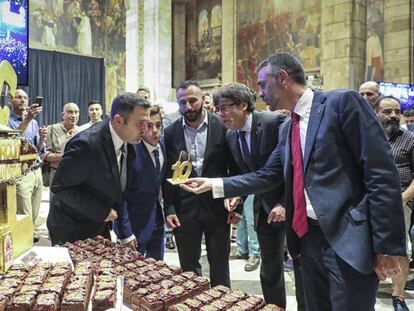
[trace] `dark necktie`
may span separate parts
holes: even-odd
[[[252,171],[254,170],[253,163],[251,157],[251,156],[245,136],[247,132],[245,131],[238,131],[238,135],[241,143],[242,155],[245,163],[249,170]]]
[[[292,156],[293,166],[293,194],[294,212],[293,219],[292,228],[296,233],[299,238],[303,237],[308,230],[306,206],[304,187],[303,165],[303,161],[300,138],[300,126],[299,124],[300,116],[292,111],[291,145]]]
[[[126,145],[125,143],[121,146],[120,150],[121,154],[120,159],[120,181],[122,193],[124,192],[126,187],[127,181],[127,172],[126,149]]]
[[[160,172],[160,164],[159,155],[159,151],[158,146],[157,148],[153,150],[153,154],[155,159],[155,167],[157,175],[159,176]]]

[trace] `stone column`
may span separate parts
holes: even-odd
[[[126,91],[136,92],[138,86],[138,26],[138,1],[129,1],[129,6],[126,12]]]
[[[175,87],[179,85],[181,81],[185,80],[186,76],[186,64],[185,60],[186,54],[186,36],[185,38],[186,30],[186,0],[174,0],[173,3],[173,85],[171,86]]]
[[[364,77],[365,65],[365,42],[366,32],[365,28],[366,22],[366,2],[363,0],[322,0],[321,35],[321,47],[322,51],[321,60],[321,73],[323,76],[324,82],[323,89],[327,90],[339,88],[351,88],[356,89]]]
[[[228,83],[235,82],[236,78],[236,38],[237,40],[236,27],[237,22],[236,19],[236,8],[235,4],[236,0],[222,0],[222,83],[224,84]]]
[[[410,28],[409,29],[410,21],[410,1],[404,0],[384,0],[384,26],[385,30],[384,47],[384,80],[388,82],[393,82],[410,83],[410,69],[411,71],[411,77],[414,73],[413,63],[409,67],[410,48],[409,44]],[[413,48],[411,45],[411,53],[413,53]]]

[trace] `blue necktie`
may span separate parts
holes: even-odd
[[[160,173],[160,164],[159,155],[159,151],[158,146],[157,148],[153,150],[153,154],[155,159],[155,167],[158,177]]]
[[[245,134],[246,136],[246,131],[238,131],[238,135],[241,143],[242,150],[242,155],[245,163],[249,169],[250,171],[254,171],[254,168],[250,153],[246,139]]]

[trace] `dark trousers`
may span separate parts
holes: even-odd
[[[359,272],[354,269],[340,258],[329,245],[325,238],[323,233],[318,225],[309,223],[309,231],[300,241],[300,255],[302,275],[305,293],[307,311],[374,311],[374,307],[376,299],[376,292],[378,288],[378,279],[374,272],[367,275]]]
[[[230,239],[230,226],[226,224],[224,225],[218,225],[214,223],[206,223],[202,221],[180,219],[181,226],[175,229],[174,232],[181,268],[185,271],[193,271],[199,275],[202,275],[202,269],[200,263],[202,234],[204,233],[207,252],[207,256],[210,268],[210,278],[211,286],[222,285],[230,287],[229,259]]]
[[[268,215],[262,209],[259,214],[257,230],[259,244],[260,246],[262,260],[261,264],[260,277],[263,295],[265,300],[268,304],[275,304],[286,309],[286,296],[284,272],[285,229],[284,223],[276,223],[268,224],[267,219]],[[298,311],[305,311],[305,300],[302,281],[299,258],[293,259],[294,269],[296,297],[298,306]]]
[[[140,241],[138,236],[138,250],[140,253],[145,255],[145,258],[153,258],[157,260],[163,260],[164,254],[164,224],[158,224],[152,233],[150,239],[146,241]]]
[[[286,297],[284,273],[284,257],[285,235],[284,223],[277,223],[268,224],[266,212],[260,211],[257,227],[257,232],[261,255],[262,260],[260,270],[260,277],[263,295],[265,300],[268,304],[275,304],[280,307],[286,308]]]

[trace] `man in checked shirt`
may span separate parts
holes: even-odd
[[[410,230],[414,193],[414,133],[400,127],[400,122],[401,114],[400,103],[398,99],[391,96],[385,96],[378,99],[374,104],[374,108],[381,123],[385,133],[391,146],[393,155],[400,175],[404,214],[407,235]],[[400,257],[401,273],[392,278],[393,286],[393,291],[392,295],[394,310],[409,310],[404,301],[404,289],[409,271],[409,259],[404,257]]]

